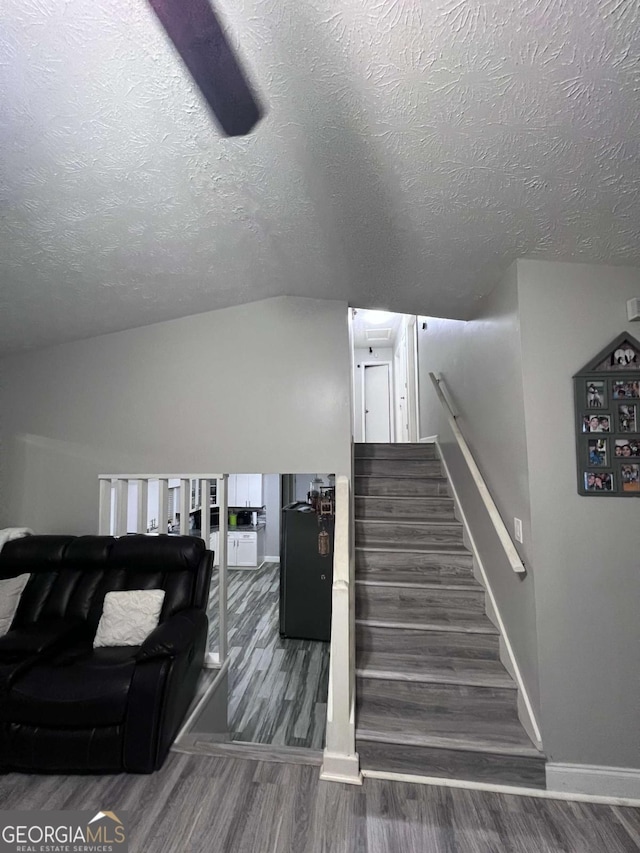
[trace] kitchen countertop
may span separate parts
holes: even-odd
[[[234,532],[251,532],[258,531],[266,527],[266,523],[263,522],[256,525],[244,525],[228,526],[227,530],[229,533]],[[219,525],[212,525],[210,529],[210,533],[219,532]]]

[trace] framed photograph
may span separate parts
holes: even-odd
[[[599,466],[608,467],[609,463],[608,458],[608,440],[603,438],[596,439],[588,439],[588,462],[589,466]]]
[[[606,391],[605,382],[598,380],[590,380],[585,383],[586,399],[586,407],[592,409],[601,409],[607,405],[606,396]]]
[[[640,492],[640,464],[623,464],[621,467],[621,472],[622,492]]]
[[[613,392],[613,399],[617,400],[632,399],[640,399],[640,383],[636,380],[614,380],[612,384]]]
[[[629,437],[631,438],[615,439],[614,454],[615,458],[635,458],[640,457],[640,439],[636,439]]]
[[[618,421],[617,432],[622,433],[632,433],[637,432],[637,404],[620,404],[618,411]]]
[[[597,471],[584,471],[584,487],[587,492],[611,492],[614,488],[614,478],[613,473]]]
[[[586,433],[607,433],[611,431],[611,416],[608,414],[584,414],[582,422],[582,431]]]

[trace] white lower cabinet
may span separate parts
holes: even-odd
[[[228,532],[227,539],[227,566],[232,567],[258,567],[264,560],[264,528],[257,531],[239,532],[241,531]],[[218,551],[219,533],[215,532],[210,535],[210,547],[215,552],[214,565],[219,565],[219,555]]]

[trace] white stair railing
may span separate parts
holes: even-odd
[[[336,490],[333,579],[332,594],[332,614],[326,738],[321,775],[322,779],[362,785],[362,778],[359,768],[359,758],[355,748],[355,631],[354,566],[352,557],[353,511],[350,481],[347,476],[341,475],[336,478]]]
[[[128,533],[166,533],[170,531],[169,498],[169,487],[179,490],[179,532],[183,535],[190,535],[190,514],[200,509],[201,523],[201,536],[209,548],[211,531],[210,520],[210,497],[212,483],[216,483],[216,505],[219,509],[218,565],[214,569],[218,574],[218,634],[217,651],[208,653],[205,658],[205,667],[220,668],[228,657],[228,624],[227,543],[228,521],[228,474],[162,474],[99,474],[99,512],[98,531],[100,535],[124,536]],[[130,512],[129,497],[133,491],[136,495],[136,513]],[[149,506],[150,483],[157,494],[153,507]],[[157,527],[150,529],[152,519],[156,521]]]
[[[457,416],[445,394],[443,388],[444,379],[430,371],[429,375],[439,400],[442,404],[450,426],[457,443],[469,469],[471,475],[511,567],[514,572],[522,574],[526,572],[525,566],[516,549],[504,522],[468,445],[457,423]]]

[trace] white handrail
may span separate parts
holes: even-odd
[[[350,480],[346,475],[336,476],[335,500],[335,516],[331,638],[326,737],[321,775],[322,779],[358,784],[362,784],[358,757],[355,747],[355,618],[352,572],[352,510]]]
[[[514,545],[507,528],[492,497],[485,481],[477,465],[469,447],[457,423],[457,417],[454,413],[441,385],[443,378],[439,378],[431,371],[429,375],[436,393],[445,410],[449,424],[472,476],[481,498],[486,508],[513,571],[517,573],[525,573],[526,569]]]

